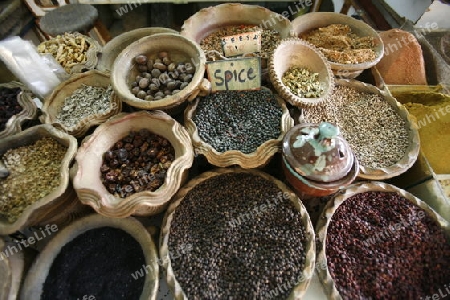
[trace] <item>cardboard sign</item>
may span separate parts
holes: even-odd
[[[253,32],[249,32],[226,37],[222,38],[222,44],[224,55],[228,57],[236,56],[247,53],[260,52],[261,50],[261,31],[257,31]]]
[[[227,60],[221,60],[209,62],[206,63],[208,77],[212,87],[212,91],[235,90],[246,90],[259,89],[261,86],[261,66],[260,57],[250,57],[248,58],[239,58]]]

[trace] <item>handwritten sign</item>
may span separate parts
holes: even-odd
[[[250,57],[248,58],[239,58],[227,60],[223,60],[208,62],[206,63],[208,77],[212,87],[212,91],[235,90],[244,90],[259,89],[261,86],[261,62],[259,57]]]
[[[260,52],[261,50],[261,31],[256,31],[254,32],[249,32],[226,37],[222,38],[222,44],[224,55],[227,57],[231,57],[236,56],[247,53]]]

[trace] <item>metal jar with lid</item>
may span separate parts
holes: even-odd
[[[340,134],[339,128],[333,124],[325,122],[319,124],[307,123],[299,124],[286,133],[282,145],[282,160],[284,173],[287,180],[302,198],[315,197],[320,197],[330,195],[352,183],[358,174],[359,170],[359,164],[348,143]]]

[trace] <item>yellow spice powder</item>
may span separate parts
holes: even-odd
[[[438,174],[450,174],[450,96],[438,93],[416,92],[410,93],[402,93],[398,95],[393,94],[400,102],[405,103],[404,105],[416,120],[419,130],[421,149],[434,171]]]

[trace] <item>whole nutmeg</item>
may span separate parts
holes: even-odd
[[[148,87],[150,82],[148,78],[144,78],[140,80],[139,83],[139,87],[142,89],[144,89]]]
[[[190,63],[186,63],[185,66],[186,71],[188,74],[192,74],[195,73],[195,67]]]
[[[144,55],[137,55],[135,58],[135,62],[139,64],[140,65],[145,65],[147,64],[147,60],[148,60],[146,56]]]
[[[145,91],[141,90],[137,93],[137,94],[136,96],[141,99],[144,99],[147,95],[147,93]]]
[[[146,63],[148,70],[151,70],[153,68],[154,60],[150,59],[148,59],[147,64]]]
[[[136,86],[132,88],[131,91],[132,94],[137,95],[138,94],[140,90],[139,86]]]
[[[151,70],[151,75],[153,78],[157,78],[161,75],[161,71],[158,69],[155,68]]]
[[[170,73],[171,72],[175,71],[176,67],[176,64],[172,62],[172,63],[169,64],[167,69]]]
[[[147,95],[144,99],[144,100],[149,101],[150,101],[154,100],[153,96],[149,95]]]
[[[169,90],[173,90],[177,87],[177,83],[175,81],[171,81],[166,84],[168,85],[166,85]]]
[[[153,66],[153,67],[158,69],[162,71],[164,71],[168,68],[167,67],[164,63],[160,62],[162,63],[155,63]]]
[[[164,57],[162,60],[165,65],[167,66],[171,64],[172,62],[169,57]]]

